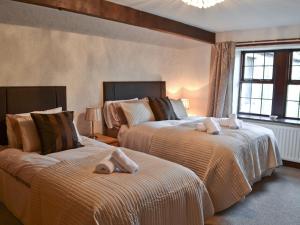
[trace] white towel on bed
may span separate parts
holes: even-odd
[[[227,127],[231,129],[238,129],[242,128],[243,124],[243,122],[242,121],[237,119],[237,115],[235,114],[233,114],[228,117],[230,118],[220,118],[219,121],[220,126]]]
[[[206,118],[203,122],[203,123],[207,129],[207,133],[209,134],[218,135],[220,132],[220,127],[218,123],[216,122],[214,118],[210,117],[208,118]]]
[[[122,150],[118,148],[112,153],[112,157],[113,161],[117,161],[116,162],[122,171],[130,173],[134,173],[138,171],[139,167],[136,163],[125,154]]]
[[[206,125],[205,127],[204,123],[198,123],[196,126],[196,130],[200,131],[201,132],[206,132],[207,130]]]
[[[105,158],[97,165],[95,169],[95,173],[104,174],[110,174],[114,172],[116,168],[114,163],[111,160],[111,155],[109,155],[109,156]]]

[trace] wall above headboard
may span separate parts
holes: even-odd
[[[67,108],[66,91],[66,87],[62,86],[42,86],[38,87],[36,86],[34,87],[0,87],[0,145],[7,145],[7,139],[5,118],[6,114],[15,114],[41,110],[45,110],[53,108],[62,107],[65,111]]]

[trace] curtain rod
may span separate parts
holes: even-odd
[[[245,47],[267,45],[274,45],[291,44],[300,44],[300,38],[295,38],[293,39],[284,39],[268,40],[252,41],[238,42],[236,43],[236,47]]]

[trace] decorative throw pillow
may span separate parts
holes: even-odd
[[[12,148],[22,149],[23,147],[21,133],[19,123],[17,119],[20,118],[26,117],[27,118],[31,118],[30,115],[30,111],[29,113],[17,114],[7,114],[6,117],[7,132],[8,142],[9,146]],[[62,111],[62,107],[58,107],[58,108],[51,109],[43,111],[35,111],[31,113],[57,113]],[[31,119],[31,121],[33,125],[33,121]]]
[[[121,107],[124,113],[129,127],[145,122],[150,121],[154,121],[155,119],[153,113],[151,109],[148,101],[142,100],[138,100],[140,101],[132,102],[124,102],[120,103],[121,105]]]
[[[32,116],[24,117],[26,116],[17,118],[18,124],[19,122],[19,127],[21,134],[22,144],[22,148],[24,152],[40,152],[41,150],[41,145],[39,136],[35,125],[31,117]]]
[[[8,145],[12,148],[22,149],[22,142],[21,133],[18,121],[17,122],[17,118],[21,117],[21,116],[9,114],[7,114],[6,117],[7,134],[8,140]]]
[[[77,148],[82,146],[78,139],[73,121],[73,116],[74,112],[72,111],[63,112],[54,114],[46,114],[30,113],[37,128],[41,143],[42,154],[48,154],[65,150]]]
[[[178,119],[174,111],[171,103],[168,97],[160,98],[153,98],[149,97],[149,103],[150,105],[156,120],[158,121],[165,120],[178,120]]]
[[[182,100],[180,99],[176,100],[172,99],[170,99],[170,101],[172,105],[174,111],[176,115],[179,119],[183,119],[188,117],[188,115],[186,109],[183,104]]]

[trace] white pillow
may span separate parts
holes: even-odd
[[[176,115],[179,119],[184,119],[188,117],[188,115],[186,109],[183,104],[182,100],[180,99],[176,100],[172,99],[170,99],[173,109]]]
[[[133,98],[135,99],[124,100],[110,101],[106,101],[103,108],[103,113],[104,119],[106,123],[107,127],[111,129],[115,127],[116,128],[120,128],[121,126],[122,125],[127,123],[126,118],[121,108],[121,107],[120,103],[125,102],[134,102],[138,101],[138,98]]]
[[[142,100],[135,102],[124,102],[120,103],[122,109],[125,115],[129,127],[145,122],[150,121],[154,121],[155,119],[154,115],[152,111],[148,101]]]

